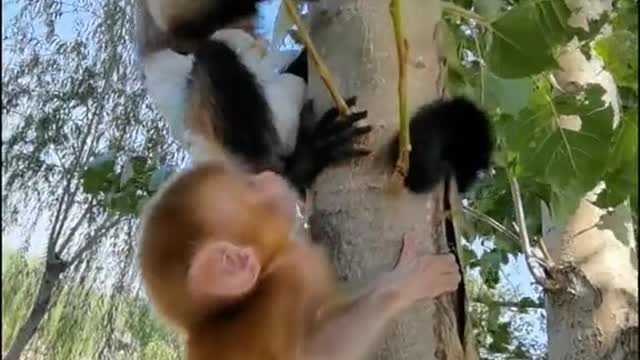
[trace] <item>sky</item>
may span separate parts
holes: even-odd
[[[43,218],[34,229],[20,229],[7,233],[3,228],[2,245],[3,252],[7,249],[14,249],[21,245],[26,233],[31,232],[31,241],[28,253],[35,256],[43,256],[46,245],[48,218]],[[522,256],[520,256],[510,263],[500,275],[502,282],[510,285],[508,287],[517,289],[521,294],[535,298],[536,294],[530,284],[532,280],[525,262]],[[261,26],[264,33],[271,34],[274,28],[275,14],[279,6],[280,1],[268,1],[260,5],[261,14],[264,14],[264,22]],[[77,16],[81,18],[87,15],[63,15],[58,24],[57,31],[64,38],[73,38],[74,34],[74,22]],[[3,1],[2,8],[3,36],[5,24],[16,14],[16,7],[13,2]],[[6,60],[11,58],[11,54],[6,52],[3,45],[2,58],[3,65]],[[472,247],[477,251],[482,252],[482,246],[479,241],[475,241]],[[5,128],[3,119],[3,130]],[[540,333],[539,336],[545,336]]]

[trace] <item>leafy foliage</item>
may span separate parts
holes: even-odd
[[[485,358],[531,358],[531,346],[523,343],[504,319],[508,309],[498,294],[506,281],[501,273],[521,251],[514,216],[513,201],[508,177],[516,177],[520,184],[528,234],[535,240],[541,237],[541,202],[550,207],[555,222],[562,223],[575,209],[579,201],[602,180],[607,186],[599,195],[596,204],[606,208],[615,207],[628,199],[637,214],[638,159],[637,84],[638,2],[631,0],[616,0],[613,11],[588,20],[588,29],[570,26],[572,11],[563,0],[508,1],[504,0],[478,1],[454,0],[452,5],[445,3],[445,20],[448,25],[447,46],[449,58],[448,85],[450,94],[471,96],[488,111],[495,126],[496,150],[493,169],[485,181],[468,197],[466,207],[479,235],[463,252],[469,271],[478,277],[474,309],[474,328]],[[605,102],[605,89],[596,83],[574,84],[561,89],[553,74],[559,67],[557,60],[560,48],[578,47],[587,59],[597,58],[612,75],[618,88],[621,104]],[[530,297],[506,301],[522,312],[538,303]],[[492,245],[482,251],[477,246]],[[616,119],[619,104],[620,122]]]
[[[169,166],[152,166],[145,157],[137,156],[126,159],[120,169],[116,168],[115,157],[108,155],[101,155],[89,164],[83,174],[83,189],[86,193],[100,196],[105,208],[124,215],[137,215],[150,197],[173,172]]]
[[[563,0],[543,0],[537,1],[523,2],[507,11],[491,23],[492,39],[485,58],[489,69],[498,76],[505,78],[520,78],[536,74],[543,71],[557,67],[557,63],[554,57],[554,51],[556,47],[568,41],[572,31],[567,22],[570,12]]]
[[[103,329],[103,319],[110,312],[103,304],[110,301],[109,294],[102,291],[89,291],[70,284],[61,287],[59,296],[63,296],[66,300],[53,306],[42,326],[41,334],[38,339],[38,345],[31,347],[29,354],[41,352],[47,354],[51,358],[62,358],[71,360],[85,358],[95,358],[91,355],[100,352],[101,343],[98,335]],[[161,360],[178,359],[181,352],[178,342],[163,325],[159,323],[144,299],[137,296],[120,298],[123,311],[116,312],[115,317],[108,320],[114,323],[118,337],[114,344],[114,351],[109,358],[120,359]],[[8,348],[9,342],[14,335],[29,309],[29,301],[35,290],[41,270],[41,263],[18,252],[3,253],[2,335],[2,349]],[[86,306],[90,307],[88,311],[77,311]],[[52,342],[56,342],[54,347],[46,346]]]

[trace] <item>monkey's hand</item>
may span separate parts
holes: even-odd
[[[355,146],[355,140],[371,131],[372,127],[368,125],[364,126],[358,126],[358,122],[367,117],[367,111],[355,112],[349,115],[341,116],[335,107],[327,111],[316,124],[312,101],[308,101],[304,106],[301,112],[301,120],[296,145],[294,152],[287,161],[286,171],[288,178],[292,180],[294,186],[302,193],[315,179],[324,168],[341,161],[359,157],[369,154],[369,150]],[[345,101],[351,107],[355,105],[357,98],[353,97]]]
[[[383,274],[376,280],[371,289],[356,299],[332,312],[315,331],[308,336],[303,347],[303,360],[359,360],[364,359],[373,347],[389,322],[397,315],[418,300],[432,298],[445,292],[455,290],[460,280],[457,264],[451,255],[417,255],[415,241],[405,239],[399,263],[394,270]]]
[[[417,255],[415,240],[405,237],[399,261],[395,268],[386,277],[382,283],[382,291],[393,296],[398,306],[403,308],[423,299],[432,299],[442,294],[456,290],[461,279],[459,269],[455,258],[452,254],[440,255]]]

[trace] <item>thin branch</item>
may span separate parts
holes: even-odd
[[[307,50],[317,70],[322,81],[323,81],[341,115],[348,115],[350,112],[349,108],[344,99],[341,95],[331,73],[326,65],[319,55],[308,33],[304,27],[302,21],[297,13],[297,9],[292,0],[283,0],[288,14],[290,18],[297,28],[296,32]]]
[[[518,235],[514,232],[507,228],[496,220],[489,216],[479,211],[468,206],[463,206],[463,210],[471,215],[477,219],[482,221],[505,235],[514,241],[520,246],[520,239]]]
[[[524,309],[544,309],[545,307],[544,303],[527,304],[523,304],[519,302],[513,301],[507,301],[493,300],[487,301],[478,297],[474,297],[470,300],[477,303],[489,306],[493,305],[503,307],[508,307]]]
[[[71,257],[67,264],[71,266],[80,259],[83,255],[97,244],[101,237],[105,235],[109,231],[119,224],[121,218],[117,217],[117,218],[105,225],[98,228],[95,233],[87,238],[85,242]]]
[[[518,230],[521,240],[521,244],[526,260],[527,265],[532,276],[536,282],[545,288],[549,288],[549,282],[546,277],[545,272],[540,269],[541,266],[549,270],[550,266],[545,260],[538,257],[532,250],[530,241],[526,225],[526,221],[524,213],[522,197],[520,191],[519,185],[516,178],[512,175],[508,175],[509,182],[513,201]]]
[[[408,42],[404,33],[404,29],[402,15],[400,0],[391,0],[389,8],[391,16],[395,38],[398,61],[398,86],[399,120],[399,142],[398,157],[392,177],[391,183],[397,185],[402,184],[409,170],[409,157],[411,150],[407,104],[407,84]]]
[[[59,239],[59,228],[62,228],[64,223],[67,219],[61,219],[62,215],[64,211],[63,207],[66,202],[66,197],[68,196],[73,180],[73,176],[69,175],[68,176],[64,185],[61,193],[61,197],[58,201],[57,207],[55,211],[54,219],[51,226],[48,237],[47,244],[46,257],[49,259],[53,259],[55,254],[55,250],[57,243]]]
[[[442,5],[442,11],[447,14],[452,15],[458,16],[463,18],[473,20],[479,24],[484,26],[489,27],[491,21],[472,11],[466,9],[453,3],[449,2],[444,2],[443,0]]]
[[[93,200],[85,207],[83,213],[79,217],[74,225],[73,225],[63,241],[60,245],[57,250],[58,253],[62,253],[69,245],[82,224],[84,223],[84,219],[90,214],[94,207]]]

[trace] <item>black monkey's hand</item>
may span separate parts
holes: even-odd
[[[349,115],[341,116],[338,109],[334,107],[326,112],[316,124],[312,102],[308,101],[304,106],[301,113],[301,121],[295,151],[288,160],[286,171],[289,179],[292,179],[293,184],[301,193],[310,185],[324,168],[341,161],[364,156],[371,152],[367,149],[356,147],[354,141],[372,130],[372,126],[357,126],[358,122],[367,117],[367,111],[355,112]],[[353,97],[346,100],[347,105],[351,107],[355,105],[357,98]]]

